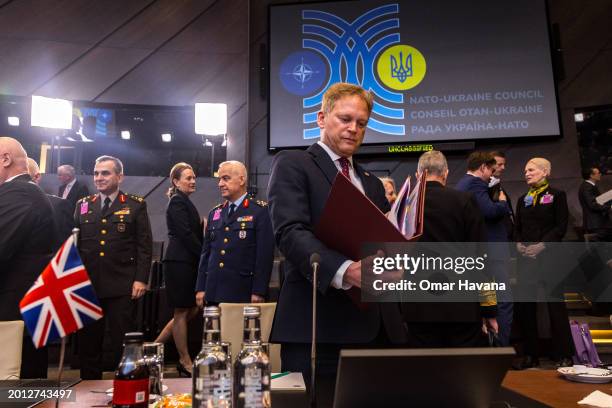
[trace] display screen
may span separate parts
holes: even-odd
[[[111,135],[115,120],[114,110],[106,108],[82,107],[76,107],[74,110],[74,115],[79,119],[79,129],[75,129],[76,133],[88,137],[107,137]]]
[[[544,0],[524,0],[502,1],[478,0],[459,2],[443,0],[395,1],[362,0],[270,6],[270,77],[269,148],[308,146],[318,139],[320,134],[316,119],[324,91],[335,82],[348,82],[358,84],[373,92],[375,101],[364,144],[423,142],[542,136],[556,136],[560,134],[558,110]]]

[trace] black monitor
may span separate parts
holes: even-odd
[[[340,354],[333,408],[386,407],[434,407],[438,408],[449,407],[489,408],[512,361],[515,354],[514,349],[510,347],[494,348],[383,349],[342,350]]]

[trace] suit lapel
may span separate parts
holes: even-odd
[[[356,173],[360,179],[363,187],[364,188],[364,192],[367,197],[373,197],[374,193],[374,187],[371,182],[371,178],[367,172],[353,159],[353,165]]]
[[[325,150],[320,146],[316,142],[307,149],[309,154],[313,157],[313,160],[323,173],[327,179],[331,185],[338,173],[338,169],[337,168]]]

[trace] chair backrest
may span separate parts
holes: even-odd
[[[249,305],[258,306],[262,309],[260,318],[262,341],[268,343],[270,334],[276,306],[276,303],[259,303],[255,304],[243,303],[222,303],[218,306],[221,308],[221,335],[222,341],[226,341],[231,343],[231,347],[232,359],[235,359],[240,350],[243,337],[243,307]],[[280,345],[276,344],[270,344],[270,354],[271,368],[273,372],[280,372]]]
[[[22,353],[22,343],[24,326],[24,322],[20,320],[16,321],[0,321],[0,343],[3,349],[0,355],[0,380],[4,380],[19,379]]]

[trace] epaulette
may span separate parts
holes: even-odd
[[[210,210],[210,212],[211,212],[217,209],[222,207],[223,205],[223,203],[221,203],[217,205]]]
[[[269,204],[265,201],[261,200],[255,200],[255,203],[261,207],[265,207]]]
[[[127,196],[133,200],[140,202],[143,202],[144,200],[144,198],[136,195],[131,194],[127,194]]]
[[[94,195],[91,195],[83,197],[77,201],[77,204],[79,204],[86,201],[92,200],[96,195],[97,194],[92,194]]]

